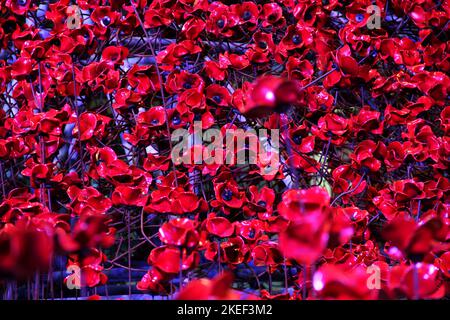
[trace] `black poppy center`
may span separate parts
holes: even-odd
[[[222,193],[222,199],[226,201],[231,201],[233,196],[233,194],[231,190],[227,189],[225,189]]]
[[[294,35],[292,38],[292,42],[297,45],[301,43],[302,39],[300,35]]]
[[[258,46],[262,49],[267,49],[268,45],[267,42],[263,41],[259,41],[258,44]]]
[[[243,14],[243,20],[247,21],[251,19],[252,15],[250,11],[245,11]]]
[[[225,25],[225,21],[223,19],[219,19],[216,24],[218,24],[216,25],[220,28],[223,28]]]
[[[179,116],[177,115],[175,115],[172,119],[172,123],[175,125],[177,125],[181,123],[181,120]]]
[[[292,139],[294,143],[298,145],[299,144],[301,143],[302,139],[301,135],[297,134],[295,135],[294,135]]]
[[[103,22],[101,23],[105,26],[108,26],[111,22],[111,18],[108,16],[104,16],[106,17],[103,17],[101,21]]]

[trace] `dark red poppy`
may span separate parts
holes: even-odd
[[[169,74],[167,78],[166,85],[166,89],[171,93],[181,93],[186,90],[195,89],[200,92],[204,89],[205,84],[203,79],[199,75],[190,73],[184,70],[180,71],[179,70],[175,70]]]
[[[0,255],[0,273],[6,275],[16,277],[20,279],[24,279],[39,270],[43,271],[48,269],[50,265],[53,248],[53,242],[51,236],[42,230],[31,225],[27,226],[26,221],[21,221],[16,225],[8,223],[0,230],[0,242],[1,246]]]
[[[314,188],[300,190],[292,189],[289,190],[283,194],[283,198],[278,207],[278,212],[285,218],[291,221],[295,222],[303,219],[303,217],[315,216],[319,216],[326,212],[328,208],[330,198],[327,191],[319,187],[312,187]]]
[[[159,230],[159,236],[162,241],[167,244],[190,248],[197,246],[199,238],[198,233],[195,228],[196,228],[195,221],[185,218],[178,218],[169,221],[162,225]]]
[[[125,186],[117,186],[112,195],[112,203],[115,205],[143,206],[144,206],[147,201],[147,193],[142,188]]]
[[[328,243],[329,237],[329,223],[323,217],[319,220],[310,216],[305,216],[302,219],[290,224],[280,235],[279,241],[281,250],[287,258],[294,259],[299,263],[309,265],[315,262],[323,253]]]
[[[321,299],[357,300],[377,299],[377,290],[370,290],[367,284],[369,275],[364,267],[360,265],[350,268],[340,265],[324,265],[313,275],[313,286],[314,290]]]
[[[380,170],[382,163],[381,161],[384,157],[386,153],[386,147],[383,142],[376,143],[371,140],[365,140],[358,144],[358,145],[354,151],[349,157],[356,163],[358,168],[366,168],[373,172],[376,172]]]
[[[224,263],[228,263],[233,265],[237,265],[248,261],[250,256],[250,248],[246,245],[241,237],[237,236],[237,237],[230,238],[226,241],[220,243],[220,261]]]
[[[206,24],[202,19],[194,17],[195,18],[190,19],[184,23],[182,29],[181,34],[184,38],[189,40],[193,40],[197,39],[206,26]]]
[[[395,266],[391,269],[389,281],[388,283],[391,290],[397,289],[409,299],[438,299],[443,297],[445,293],[445,286],[442,285],[442,279],[438,268],[431,264],[423,263],[416,263],[418,264],[408,266],[404,265]]]
[[[245,201],[245,196],[244,192],[240,190],[237,184],[233,181],[229,181],[227,182],[217,183],[214,188],[216,199],[211,204],[212,206],[217,207],[224,205],[229,208],[234,209],[241,208]]]
[[[383,228],[383,234],[384,238],[390,241],[392,245],[409,255],[415,257],[431,252],[436,245],[441,241],[445,241],[448,233],[448,228],[441,219],[430,217],[419,225],[415,219],[402,215],[399,215]]]
[[[163,107],[162,107],[156,106],[158,107],[153,107],[147,111],[145,112],[140,113],[137,122],[147,127],[152,128],[159,127],[165,125],[166,121],[166,112]]]
[[[227,89],[223,87],[218,85],[212,84],[206,88],[206,96],[209,101],[219,106],[220,106],[224,107],[229,105],[231,98],[231,97]]]
[[[251,185],[249,188],[250,196],[248,200],[248,206],[244,207],[244,211],[247,215],[251,216],[257,213],[259,219],[266,220],[272,216],[273,210],[273,206],[275,199],[275,192],[271,189],[267,187],[263,187],[260,191],[256,186]]]
[[[232,223],[227,219],[223,217],[209,216],[206,221],[205,224],[207,230],[209,234],[219,237],[223,238],[230,237],[234,232],[234,227]]]
[[[278,4],[273,2],[274,3],[267,3],[262,6],[262,10],[261,15],[264,19],[262,23],[263,27],[267,27],[271,25],[278,26],[276,27],[280,27],[285,24],[285,19],[283,15],[283,11],[282,7]]]
[[[262,221],[254,219],[252,220],[244,221],[239,223],[235,223],[236,227],[236,234],[241,236],[247,243],[251,243],[256,241],[263,233],[264,229],[263,228],[264,225]]]
[[[247,101],[242,106],[238,106],[240,112],[246,116],[251,117],[259,117],[267,115],[272,112],[277,111],[281,111],[291,104],[296,102],[298,88],[296,83],[279,78],[278,77],[268,76],[269,77],[264,77],[257,80],[249,91],[249,96]]]
[[[216,36],[221,35],[225,37],[229,37],[233,35],[233,30],[230,29],[234,26],[234,20],[238,18],[231,15],[230,8],[224,4],[218,1],[215,1],[209,5],[208,12],[209,10],[210,14],[206,22],[206,31]]]
[[[260,266],[276,267],[280,265],[284,262],[284,258],[278,247],[277,243],[264,243],[254,247],[252,251],[252,255],[255,265]]]
[[[351,128],[348,119],[343,118],[335,114],[327,114],[320,118],[317,126],[312,126],[312,133],[321,139],[326,141],[330,140],[334,144],[339,145],[343,144],[346,139],[345,135],[346,135]]]
[[[197,54],[201,52],[201,48],[193,41],[189,40],[185,40],[178,43],[172,43],[168,45],[165,49],[158,53],[156,60],[158,64],[160,64],[162,69],[170,71],[174,69],[175,66],[179,66],[184,58],[188,57],[188,56]],[[155,83],[160,84],[156,81]]]
[[[155,267],[147,272],[137,284],[136,286],[138,290],[144,291],[148,291],[159,294],[166,295],[170,294],[171,290],[172,290],[170,282],[167,281],[167,276],[159,271]]]
[[[33,1],[27,0],[7,0],[5,5],[15,14],[19,15],[23,15],[30,9],[31,3]]]
[[[177,294],[177,299],[182,300],[236,300],[242,298],[243,294],[233,289],[231,289],[231,285],[233,281],[233,277],[231,273],[225,273],[220,275],[213,279],[198,279],[191,282]]]
[[[230,15],[234,18],[233,22],[233,26],[239,25],[243,25],[247,26],[251,31],[258,22],[259,14],[259,10],[258,6],[254,3],[249,1],[247,1],[240,4],[231,5],[230,8],[232,15]]]
[[[122,61],[127,58],[128,54],[128,48],[124,47],[119,47],[111,46],[106,48],[105,48],[102,53],[102,59],[107,61],[111,63],[113,65],[120,65],[124,62]]]
[[[4,297],[49,299],[60,286],[43,274],[60,274],[67,267],[81,269],[83,291],[61,290],[63,298],[102,299],[100,286],[108,284],[109,294],[128,294],[137,273],[144,271],[136,289],[169,298],[194,299],[349,299],[441,299],[449,296],[449,224],[450,106],[450,61],[448,35],[448,1],[346,1],[331,0],[315,1],[102,0],[55,1],[3,0],[0,5],[0,284],[5,284]],[[247,135],[243,145],[236,136],[232,150],[225,136],[229,128]],[[237,163],[238,156],[256,155],[256,162]],[[209,128],[224,135],[212,144]],[[143,254],[148,254],[148,269],[142,269]],[[118,268],[130,269],[126,276]]]
[[[363,176],[356,171],[352,169],[349,165],[343,165],[338,167],[333,171],[332,175],[334,179],[333,190],[335,194],[344,194],[340,198],[344,201],[348,201],[349,197],[352,195],[360,194],[366,188],[367,184]]]
[[[158,76],[154,66],[144,66],[140,67],[136,65],[132,65],[134,66],[128,71],[128,75],[127,79],[130,85],[134,88],[136,88],[137,92],[141,94],[147,94],[153,92],[158,92],[160,89],[160,84],[158,80]]]
[[[179,274],[180,268],[183,270],[187,270],[192,268],[198,264],[199,260],[199,256],[198,252],[192,252],[191,254],[187,254],[185,250],[180,251],[180,249],[169,246],[162,246],[152,250],[148,258],[148,262],[160,271],[165,273],[172,274]]]

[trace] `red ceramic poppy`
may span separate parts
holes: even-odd
[[[416,220],[400,215],[387,224],[383,230],[383,234],[386,239],[390,241],[392,245],[412,256],[416,256],[423,255],[433,250],[433,247],[437,245],[439,241],[443,241],[446,239],[448,232],[448,228],[441,219],[431,217],[426,220],[422,221],[420,225],[415,221]]]
[[[243,239],[238,236],[236,237],[230,238],[226,241],[220,243],[220,261],[224,263],[228,263],[234,265],[238,265],[245,262],[249,261],[250,252],[249,247],[245,244]]]
[[[349,300],[351,299],[358,300],[377,299],[377,290],[370,290],[367,285],[368,274],[363,266],[356,266],[353,268],[347,268],[344,266],[325,265],[313,275],[313,287],[318,296],[323,299],[331,299]]]
[[[83,291],[60,290],[66,296],[101,300],[102,286],[120,296],[131,293],[137,275],[142,279],[135,284],[140,291],[184,299],[291,299],[444,299],[449,297],[449,224],[450,106],[450,61],[448,38],[448,1],[345,1],[246,1],[170,0],[50,1],[6,0],[0,3],[0,287],[5,298],[48,299],[62,288],[45,273],[61,274],[66,267],[82,269]],[[249,138],[236,149],[221,141],[193,143],[192,134],[209,136],[211,128],[224,135],[228,129],[240,130]],[[237,156],[255,152],[250,141],[261,137],[264,148],[254,163],[237,164]],[[370,289],[366,283],[378,266],[380,288]],[[146,254],[150,266],[146,274],[138,274]],[[230,162],[210,161],[221,151]],[[172,140],[178,134],[184,141]]]
[[[8,223],[0,231],[0,241],[2,250],[0,252],[0,273],[20,279],[24,279],[38,270],[47,270],[50,265],[51,259],[51,255],[53,248],[53,243],[48,234],[44,231],[32,226],[26,226],[26,224],[19,222],[18,226]]]
[[[170,221],[162,225],[159,231],[159,236],[162,241],[167,244],[190,248],[197,246],[198,242],[198,233],[195,228],[195,221],[185,218],[177,218]]]
[[[258,79],[253,85],[253,87],[249,93],[249,99],[246,104],[239,108],[239,111],[246,116],[251,117],[258,117],[265,116],[274,111],[282,112],[288,106],[296,102],[298,87],[296,83],[272,76],[268,76]]]
[[[162,273],[155,268],[148,271],[136,285],[137,289],[143,291],[149,291],[153,293],[159,294],[166,295],[170,294],[171,290],[172,290],[170,282],[167,281],[167,276]]]
[[[390,288],[400,290],[408,299],[424,299],[441,298],[445,292],[445,288],[442,284],[442,279],[438,269],[433,265],[425,263],[419,263],[410,266],[402,265],[393,267],[390,273],[389,286]]]
[[[279,213],[285,218],[291,221],[296,221],[301,220],[303,216],[319,216],[326,212],[328,208],[330,198],[327,191],[319,187],[313,187],[315,188],[299,190],[291,189],[284,193],[282,202],[278,206]]]
[[[148,258],[148,262],[156,268],[162,272],[170,274],[178,274],[180,270],[187,270],[192,268],[197,265],[199,261],[199,257],[198,252],[194,252],[188,255],[183,249],[180,253],[180,249],[169,246],[162,246],[152,250]]]
[[[230,237],[234,232],[234,227],[231,222],[227,219],[223,217],[221,217],[209,216],[205,223],[206,228],[209,234],[219,237],[223,238]]]
[[[225,273],[213,279],[199,279],[195,280],[190,283],[177,294],[177,299],[182,300],[218,300],[216,299],[225,300],[236,300],[240,298],[241,294],[235,290],[231,289],[230,286],[233,280],[233,277],[231,273]]]

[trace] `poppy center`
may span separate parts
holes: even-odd
[[[233,194],[231,190],[227,189],[226,189],[222,192],[222,196],[221,194],[223,200],[226,201],[231,201],[233,196]]]
[[[257,205],[262,207],[266,207],[266,205],[267,205],[265,201],[261,200],[259,201],[258,201]]]
[[[243,20],[247,21],[251,19],[252,15],[250,11],[245,11],[243,14]]]
[[[255,229],[253,229],[253,228],[249,230],[248,237],[249,238],[251,239],[255,237],[256,234]]]
[[[179,116],[177,115],[175,115],[172,119],[172,123],[175,125],[177,125],[181,123],[181,120]]]
[[[366,175],[370,173],[370,169],[366,166],[364,164],[361,168],[361,172],[364,174],[366,174]]]
[[[106,17],[103,17],[101,21],[104,26],[108,26],[111,22],[111,18],[108,16],[104,16]]]
[[[155,125],[158,124],[159,124],[159,123],[158,119],[152,119],[151,124]]]
[[[357,14],[356,17],[356,21],[359,22],[363,21],[364,19],[364,15],[362,14]]]
[[[225,21],[223,19],[219,19],[216,24],[218,24],[216,25],[220,28],[223,28],[225,25]]]
[[[222,100],[221,96],[217,95],[214,95],[212,99],[217,103],[220,103]]]
[[[322,0],[322,5],[326,6],[329,5],[329,1],[327,0]]]
[[[111,61],[115,61],[118,60],[119,56],[117,53],[113,53],[115,54],[111,54],[110,59]]]
[[[263,41],[259,41],[258,44],[258,46],[262,49],[267,49],[268,45],[267,46],[267,42]]]
[[[269,20],[267,21],[276,21],[277,17],[278,16],[274,13],[273,13],[269,15],[268,15],[267,19]]]
[[[183,87],[186,89],[191,89],[192,87],[191,83],[187,82],[185,83],[184,83]]]
[[[294,135],[292,139],[294,143],[298,145],[299,144],[301,143],[302,139],[302,138],[299,134],[295,134],[297,135]]]
[[[294,35],[292,38],[292,42],[297,45],[301,43],[302,39],[300,35]]]
[[[27,4],[27,0],[18,0],[17,2],[19,6],[25,6]]]

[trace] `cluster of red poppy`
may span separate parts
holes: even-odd
[[[37,298],[48,298],[51,293],[38,288],[51,279],[59,261],[81,268],[82,286],[92,288],[108,283],[106,268],[127,268],[131,287],[132,262],[148,256],[148,272],[133,286],[142,291],[188,299],[225,298],[302,299],[426,299],[450,297],[449,169],[450,149],[450,44],[448,37],[450,6],[448,1],[383,0],[331,1],[305,0],[219,1],[197,0],[118,0],[68,1],[0,0],[0,288],[5,291],[31,283]],[[173,162],[171,133],[180,128],[192,130],[194,121],[202,121],[202,128],[280,129],[280,168],[272,174],[263,176],[257,164],[236,165],[196,163],[186,164]],[[377,17],[366,9],[374,4],[380,9]],[[368,28],[369,21],[379,18],[379,27]]]

